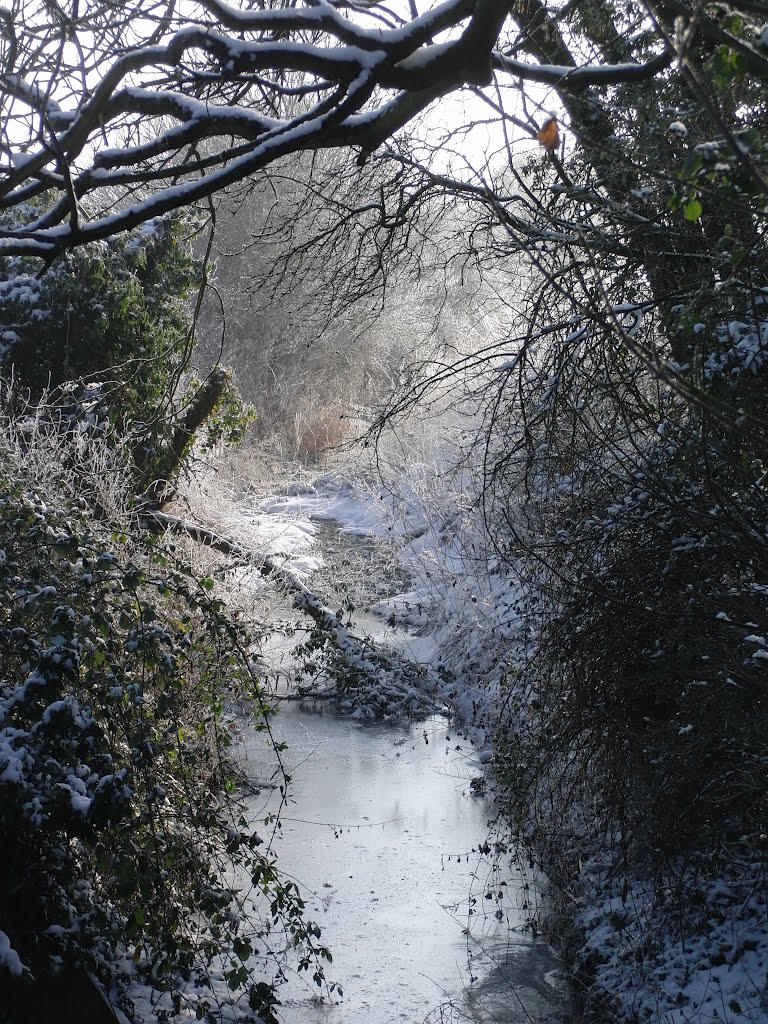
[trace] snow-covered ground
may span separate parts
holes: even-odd
[[[765,884],[759,864],[726,864],[712,875],[710,865],[690,863],[678,876],[678,884],[684,887],[684,913],[675,892],[660,894],[657,879],[633,880],[625,891],[600,862],[590,861],[583,865],[580,882],[580,907],[576,922],[586,938],[578,958],[588,965],[595,991],[604,995],[609,1007],[620,1021],[650,1021],[662,1024],[763,1024],[768,1020],[768,909]]]

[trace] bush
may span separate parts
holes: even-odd
[[[701,401],[693,405],[671,391],[662,397],[656,423],[646,411],[623,406],[625,438],[617,437],[600,453],[579,441],[578,429],[593,430],[600,415],[615,423],[622,411],[618,394],[613,417],[603,408],[572,432],[568,466],[550,474],[548,494],[538,494],[538,536],[549,540],[524,561],[537,585],[535,605],[529,605],[530,661],[508,685],[509,714],[500,731],[500,756],[521,820],[534,807],[539,841],[576,829],[584,836],[619,836],[623,855],[660,864],[694,849],[716,851],[719,857],[733,843],[760,847],[767,802],[763,776],[767,755],[768,707],[763,699],[768,659],[768,544],[765,531],[768,513],[763,436],[746,421],[764,410],[766,325],[724,327],[711,341],[712,351],[699,360]]]
[[[0,259],[0,328],[3,343],[2,368],[7,377],[12,369],[20,388],[29,390],[33,400],[61,385],[111,371],[103,385],[117,426],[149,421],[151,415],[161,414],[189,357],[190,317],[185,301],[200,272],[180,238],[181,223],[159,218],[127,237],[89,245],[61,257],[41,275],[35,260],[24,258]]]
[[[127,999],[126,964],[166,998],[157,1014],[165,1020],[190,1002],[198,1017],[215,1020],[211,975],[213,961],[222,963],[224,981],[240,999],[240,1020],[273,1020],[274,992],[253,970],[268,955],[270,930],[283,926],[308,963],[325,953],[317,944],[318,927],[302,919],[303,904],[293,883],[281,880],[273,856],[247,824],[235,801],[226,756],[228,731],[222,725],[223,699],[233,692],[251,700],[257,728],[266,729],[271,711],[251,670],[247,638],[211,592],[212,580],[197,578],[160,545],[110,531],[87,515],[63,491],[39,493],[6,446],[0,459],[0,641],[4,656],[0,672],[0,819],[4,841],[0,855],[3,886],[0,915],[7,943],[2,962],[41,984],[64,967],[86,968]],[[233,868],[249,878],[262,903],[259,919],[249,919],[233,879]],[[2,971],[5,1011],[12,1013],[15,986],[8,972]]]
[[[238,443],[251,419],[230,373],[216,369],[203,381],[186,372],[191,358],[194,333],[189,295],[202,273],[182,235],[182,221],[160,218],[125,237],[115,238],[65,254],[41,275],[34,260],[21,258],[0,259],[0,371],[14,382],[4,401],[18,416],[29,405],[47,409],[47,420],[59,432],[109,437],[113,445],[128,449],[137,492],[161,480],[160,491],[174,478],[181,461],[189,455],[196,430],[206,422],[205,444]],[[204,417],[193,417],[198,405],[204,409]],[[216,400],[205,402],[212,389]],[[192,426],[186,429],[192,411]]]

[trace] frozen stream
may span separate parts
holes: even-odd
[[[275,722],[276,738],[289,744],[285,757],[294,797],[282,817],[282,837],[276,846],[282,870],[297,879],[307,894],[307,915],[320,923],[334,959],[325,974],[343,986],[344,998],[337,1006],[316,1006],[314,986],[293,980],[281,989],[282,1015],[289,1024],[320,1022],[352,1024],[391,1024],[395,1022],[552,1022],[565,1019],[557,961],[546,943],[524,931],[526,893],[508,867],[508,857],[500,857],[500,866],[478,850],[488,836],[486,799],[470,795],[469,778],[478,772],[469,746],[449,730],[446,719],[436,717],[415,725],[366,724],[285,703]],[[255,779],[274,763],[260,733],[246,739],[248,759]],[[256,797],[250,809],[258,820],[271,810],[270,798]]]
[[[322,942],[332,950],[333,963],[326,966],[326,979],[341,984],[344,998],[333,1004],[316,1003],[317,987],[294,973],[279,990],[280,1014],[287,1024],[439,1024],[524,1024],[565,1021],[567,1013],[558,960],[546,942],[526,929],[533,895],[510,866],[510,855],[494,857],[488,819],[494,814],[490,800],[471,793],[471,779],[483,775],[473,746],[439,715],[419,723],[361,722],[336,714],[329,705],[301,705],[285,699],[272,725],[275,740],[288,744],[283,757],[291,780],[289,805],[283,809],[275,849],[281,870],[300,884],[307,900],[307,916],[322,926]],[[374,538],[353,536],[326,522],[310,528],[325,565],[310,581],[333,606],[338,604],[353,580],[351,595],[358,610],[410,587],[410,579],[384,544]],[[354,627],[409,652],[409,657],[430,658],[431,643],[359,610]],[[264,734],[243,729],[244,768],[256,783],[270,778],[275,756]],[[283,692],[291,690],[293,638],[274,636],[261,653]],[[259,832],[265,817],[279,808],[279,795],[268,788],[250,799],[250,814]]]

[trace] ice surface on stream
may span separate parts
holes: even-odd
[[[320,1021],[368,1024],[464,1021],[505,1024],[565,1020],[555,958],[548,945],[525,930],[527,893],[508,865],[508,858],[479,853],[488,836],[489,802],[470,793],[470,779],[480,771],[473,750],[440,717],[409,725],[360,724],[329,712],[320,713],[285,704],[274,723],[276,739],[287,742],[287,769],[292,778],[292,802],[284,812],[276,849],[282,870],[297,879],[307,894],[308,917],[319,922],[335,959],[325,974],[342,985],[345,996],[339,1005],[319,1007],[313,1002],[317,988],[292,980],[279,991],[286,1024]],[[245,734],[248,771],[258,780],[273,763],[262,733]],[[257,823],[276,805],[274,790],[251,800],[250,811]]]
[[[481,774],[486,755],[437,716],[420,723],[360,723],[337,715],[327,706],[321,713],[285,702],[274,724],[275,739],[288,743],[286,758],[293,802],[283,812],[281,833],[276,846],[280,867],[306,890],[308,918],[318,921],[335,958],[325,976],[341,984],[345,996],[337,1006],[315,1004],[316,988],[294,979],[280,989],[281,1015],[287,1023],[390,1024],[397,1022],[516,1024],[567,1020],[558,961],[549,946],[526,930],[531,895],[504,855],[496,859],[487,845],[492,804],[471,792],[470,780]],[[257,512],[260,522],[291,523],[300,530],[301,552],[285,550],[286,557],[308,557],[313,524],[318,524],[310,554],[326,566],[309,583],[333,584],[344,559],[377,556],[364,548],[386,539],[380,514],[345,485],[334,493],[334,480],[322,489],[311,487],[260,502]],[[430,639],[389,627],[384,619],[356,613],[356,626],[424,661],[433,653]],[[247,772],[256,780],[272,772],[273,760],[264,735],[243,731]],[[290,640],[276,640],[262,652],[273,671],[290,672]],[[278,805],[275,791],[265,790],[250,802],[250,813],[257,824]],[[386,596],[373,590],[366,602],[372,604],[408,585],[407,569],[398,574],[389,559],[391,578]],[[378,563],[369,575],[382,578]]]

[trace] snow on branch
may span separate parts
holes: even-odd
[[[0,133],[0,211],[16,211],[0,235],[0,255],[34,255],[50,259],[71,247],[134,228],[144,221],[198,201],[284,157],[303,151],[336,148],[358,150],[362,160],[436,100],[466,85],[489,85],[494,72],[571,89],[653,76],[669,64],[668,55],[643,65],[568,67],[527,64],[498,53],[510,6],[497,0],[447,0],[408,19],[375,2],[362,7],[309,0],[297,7],[246,9],[218,0],[202,0],[195,13],[184,6],[158,20],[151,0],[133,0],[124,11],[123,34],[104,29],[90,5],[75,6],[68,30],[78,45],[64,47],[58,22],[43,27],[30,15],[15,24],[15,47],[0,81],[0,101],[6,125]],[[46,193],[43,204],[26,205]]]
[[[627,63],[611,65],[584,65],[580,66],[535,64],[510,58],[499,53],[494,53],[493,62],[496,69],[528,81],[568,88],[574,91],[592,86],[609,85],[627,82],[640,81],[654,77],[671,65],[673,58],[672,53],[665,53],[645,63]]]

